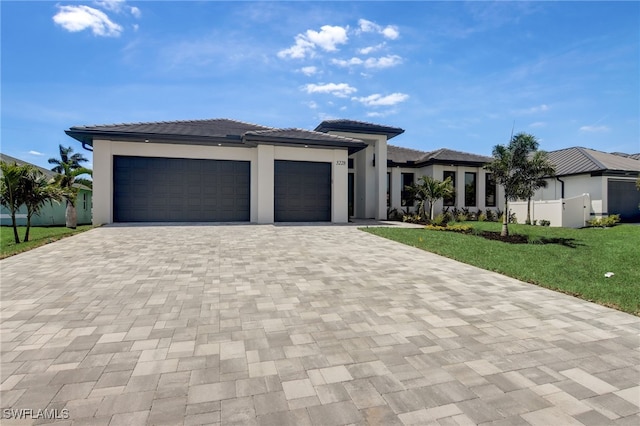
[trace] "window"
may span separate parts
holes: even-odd
[[[476,206],[476,173],[469,172],[465,172],[465,206]]]
[[[87,208],[87,195],[86,191],[83,195],[83,208],[86,212]]]
[[[443,174],[443,181],[450,177],[453,188],[454,189],[453,194],[447,197],[444,197],[443,202],[444,202],[444,206],[455,206],[455,193],[456,177],[456,173],[453,171],[444,171]]]
[[[414,200],[411,195],[410,191],[407,191],[406,187],[413,185],[414,181],[414,173],[402,173],[401,176],[402,181],[401,202],[401,206],[414,206]]]
[[[491,173],[487,173],[485,176],[485,207],[496,207],[496,183]]]

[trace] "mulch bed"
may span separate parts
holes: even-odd
[[[524,235],[516,234],[511,234],[507,236],[501,236],[500,232],[488,231],[483,231],[479,234],[483,237],[490,240],[496,240],[513,244],[528,244],[528,237]]]

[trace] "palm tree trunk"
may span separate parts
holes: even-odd
[[[12,224],[14,236],[14,239],[16,244],[20,243],[20,241],[17,229],[17,224],[16,220],[15,211],[12,211],[11,214]]]
[[[29,237],[31,222],[31,215],[28,211],[27,216],[26,229],[25,233],[24,242],[28,242],[29,241]]]
[[[508,204],[508,199],[505,195],[505,210],[503,216],[503,221],[501,233],[501,236],[505,237],[509,235],[508,226],[508,219],[509,215]]]
[[[74,205],[69,201],[67,201],[67,204],[65,213],[66,227],[72,229],[76,229],[77,225],[77,213]]]
[[[527,201],[527,215],[526,219],[525,224],[532,225],[530,212],[531,201],[531,197],[529,197]]]

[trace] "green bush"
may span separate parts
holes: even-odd
[[[539,225],[542,226],[550,226],[550,221],[548,220],[542,219],[540,220],[539,221]]]
[[[483,222],[487,221],[487,215],[484,213],[480,213],[477,218],[477,219],[479,222]]]
[[[593,227],[604,227],[602,228],[615,226],[616,224],[620,222],[620,215],[616,214],[614,214],[599,219],[595,219],[588,221],[588,224]]]
[[[459,222],[463,222],[468,220],[468,216],[467,215],[463,213],[460,213],[456,216],[455,220]]]
[[[429,230],[442,231],[446,231],[464,233],[472,233],[473,227],[469,225],[463,225],[453,224],[455,225],[443,226],[433,225],[429,225],[425,226],[425,229]]]
[[[448,221],[446,219],[445,214],[444,214],[440,213],[442,214],[437,215],[431,222],[432,225],[441,226],[445,225]]]

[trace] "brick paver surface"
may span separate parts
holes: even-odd
[[[2,424],[13,424],[9,417],[42,417],[19,424],[47,424],[46,416],[57,415],[59,424],[256,424],[265,425],[420,424],[587,425],[640,423],[639,318],[388,241],[347,226],[173,226],[112,226],[99,228],[1,261],[1,392]]]

